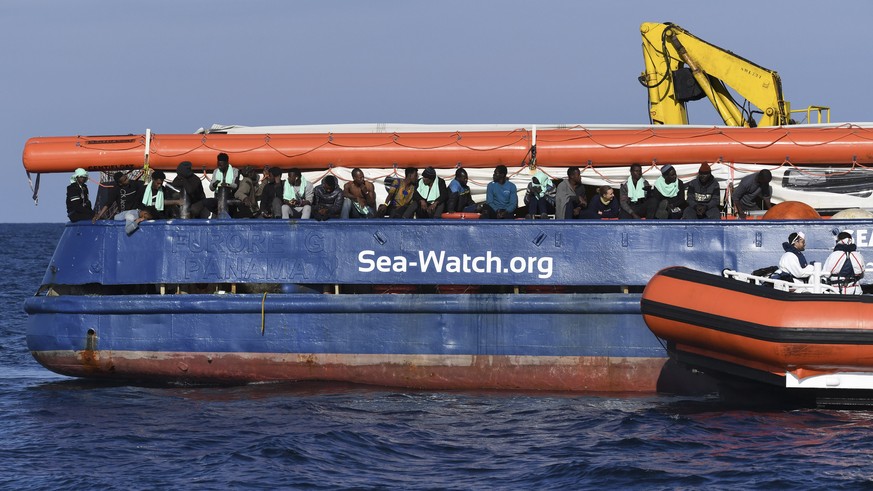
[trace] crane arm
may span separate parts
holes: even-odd
[[[790,105],[783,97],[781,80],[777,72],[764,68],[729,51],[699,39],[684,29],[669,23],[642,23],[641,30],[646,70],[639,79],[649,90],[650,120],[655,124],[689,124],[685,102],[707,97],[727,126],[756,126],[750,112],[734,100],[727,87],[733,89],[761,112],[760,126],[775,126],[789,124]]]

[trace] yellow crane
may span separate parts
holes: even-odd
[[[760,66],[729,51],[702,40],[680,27],[670,23],[642,23],[641,28],[642,44],[646,70],[638,79],[648,89],[651,124],[689,124],[686,103],[707,97],[727,126],[776,126],[792,124],[790,104],[783,97],[781,80],[777,72]],[[818,111],[819,122],[824,111],[829,123],[829,107],[811,106],[799,112],[807,112],[807,121],[814,111]],[[734,99],[728,88],[732,89],[746,100],[742,105]],[[760,116],[756,122],[754,115]]]

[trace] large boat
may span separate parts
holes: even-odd
[[[734,220],[671,221],[437,220],[363,220],[293,221],[257,220],[177,220],[144,222],[136,233],[127,236],[122,222],[75,223],[67,225],[37,294],[26,301],[29,347],[36,359],[51,370],[73,376],[189,383],[237,383],[271,381],[324,380],[432,389],[521,389],[591,391],[685,392],[708,386],[706,380],[669,363],[662,345],[646,326],[640,311],[640,294],[651,277],[662,268],[679,265],[707,271],[730,269],[750,271],[772,263],[789,233],[801,228],[809,239],[808,256],[825,255],[833,242],[834,221]],[[652,128],[621,130],[625,136],[643,133],[670,135],[676,146],[661,147],[650,159],[664,162],[698,139],[687,132],[717,132],[721,129]],[[839,227],[855,231],[859,247],[869,247],[873,225],[869,219],[839,221]],[[764,132],[747,129],[733,136],[745,153]],[[519,189],[525,189],[530,150],[514,167]],[[25,151],[25,166],[52,148],[30,142]],[[839,154],[862,156],[867,144],[861,140]],[[798,145],[790,152],[806,162],[805,145]],[[84,162],[68,156],[67,171]],[[738,162],[726,148],[721,162]],[[599,139],[599,130],[587,129],[586,138]],[[336,167],[314,171],[313,181]],[[119,166],[129,168],[134,162],[119,159]],[[215,144],[212,153],[232,148]],[[851,168],[842,156],[832,160]],[[397,158],[398,166],[417,164]],[[824,135],[839,128],[818,128]],[[483,149],[467,149],[475,158]],[[585,152],[567,159],[581,161]],[[231,161],[242,160],[242,150]]]

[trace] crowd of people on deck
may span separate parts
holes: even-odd
[[[669,164],[661,167],[659,176],[652,185],[644,178],[641,164],[631,164],[627,180],[616,190],[608,185],[599,186],[589,197],[589,188],[582,184],[580,167],[570,166],[564,179],[554,179],[538,169],[532,174],[521,204],[517,186],[509,180],[507,166],[496,165],[482,202],[473,201],[465,168],[458,168],[449,185],[429,166],[420,173],[414,166],[404,169],[404,176],[384,180],[388,196],[378,204],[374,184],[357,168],[352,171],[352,179],[341,186],[335,176],[327,175],[314,187],[297,168],[285,170],[275,167],[265,167],[262,174],[256,167],[233,168],[226,153],[218,153],[216,167],[207,186],[215,195],[207,198],[203,182],[186,160],[178,165],[175,178],[169,183],[163,170],[152,171],[145,183],[123,172],[114,173],[114,181],[100,187],[95,212],[92,208],[87,185],[88,173],[83,169],[76,170],[67,189],[66,205],[69,221],[108,219],[136,220],[170,218],[269,218],[325,220],[343,218],[441,218],[448,213],[469,213],[492,219],[528,218],[568,220],[575,219],[719,219],[722,211],[719,185],[707,163],[701,164],[696,176],[687,183],[678,178],[675,168]],[[741,219],[749,210],[770,208],[771,173],[766,169],[742,178],[732,193],[732,205]]]

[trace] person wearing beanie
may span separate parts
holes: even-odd
[[[720,219],[720,188],[718,182],[713,178],[711,169],[708,163],[702,163],[698,171],[698,175],[688,183],[686,188],[687,206],[682,215],[682,219]]]
[[[831,285],[836,286],[842,294],[863,294],[859,281],[864,276],[865,266],[864,258],[857,250],[857,246],[853,242],[852,234],[843,230],[836,237],[836,241],[833,251],[826,260],[823,266],[823,275],[829,278]]]
[[[88,174],[86,170],[82,168],[77,168],[71,177],[66,193],[66,207],[67,215],[70,221],[74,222],[92,219],[94,214],[89,196],[87,184]]]

